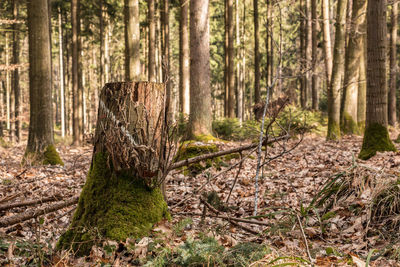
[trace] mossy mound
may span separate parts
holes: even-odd
[[[134,238],[142,237],[147,235],[155,223],[159,222],[164,218],[169,218],[168,208],[160,189],[149,189],[142,180],[138,180],[135,176],[127,172],[117,174],[110,170],[107,156],[101,153],[96,153],[84,187],[79,200],[78,206],[68,230],[61,237],[58,244],[58,249],[67,249],[71,248],[79,255],[84,255],[89,253],[92,246],[102,239],[110,239],[120,241],[125,240],[129,237]]]
[[[27,151],[24,156],[22,163],[24,164],[39,165],[59,165],[64,166],[64,164],[57,151],[54,145],[52,144],[47,146],[43,153],[33,152]]]
[[[218,152],[219,150],[216,144],[201,142],[193,140],[185,141],[179,148],[174,160],[176,161],[180,161],[184,160],[198,156],[215,152]],[[214,159],[209,159],[202,162],[190,164],[189,166],[183,168],[185,175],[189,175],[194,176],[200,173],[206,169],[213,166],[219,168],[221,163],[221,158],[212,158]]]
[[[366,160],[370,158],[375,155],[377,151],[383,152],[386,151],[397,151],[390,139],[387,128],[382,125],[377,123],[372,123],[374,124],[369,125],[365,130],[362,148],[360,152],[358,157],[363,160]]]

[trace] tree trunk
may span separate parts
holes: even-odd
[[[237,104],[237,116],[239,120],[241,124],[243,120],[243,90],[241,78],[242,73],[241,68],[241,53],[240,32],[240,24],[239,15],[240,11],[239,6],[239,0],[236,0],[235,4],[236,10],[236,46],[237,50],[236,53],[237,57],[236,70],[236,82]]]
[[[350,23],[350,30],[348,46],[346,51],[346,55],[344,79],[343,107],[341,129],[346,134],[360,134],[357,121],[357,108],[358,86],[360,63],[360,59],[362,51],[361,46],[363,45],[362,38],[363,38],[361,29],[365,19],[366,4],[367,4],[366,0],[354,0],[353,3],[352,17]]]
[[[305,107],[309,108],[309,104],[311,97],[312,99],[312,79],[313,75],[312,60],[313,53],[312,52],[312,15],[311,0],[306,0],[306,17],[305,32],[306,36],[305,45],[306,43],[305,52],[305,62],[306,68],[305,79],[305,83],[306,87],[305,88]]]
[[[6,67],[6,116],[6,128],[8,132],[9,137],[10,136],[11,124],[11,87],[10,82],[11,84],[10,77],[10,71],[8,67],[9,67],[10,63],[10,54],[8,33],[6,31],[5,35],[5,39]]]
[[[319,102],[319,79],[317,71],[318,51],[318,29],[319,27],[317,9],[317,0],[311,0],[312,30],[312,90],[311,88],[312,94],[312,109],[314,110],[318,110]]]
[[[235,118],[235,101],[234,103],[235,97],[235,65],[234,32],[234,13],[233,0],[228,0],[228,5],[227,9],[228,13],[227,19],[228,27],[227,25],[228,31],[228,55],[227,53],[228,59],[228,114],[227,114],[229,118]]]
[[[387,4],[386,0],[378,0],[374,1],[368,1],[367,14],[367,50],[368,54],[367,63],[367,97],[366,120],[366,126],[362,148],[358,157],[365,160],[375,155],[377,151],[396,151],[395,147],[390,140],[387,128],[388,119],[387,112],[387,90],[386,67],[386,53],[387,23],[386,18]]]
[[[357,121],[358,127],[361,133],[363,133],[365,129],[366,113],[366,59],[366,48],[365,50],[366,44],[366,33],[365,28],[362,32],[361,48],[361,52],[359,68],[359,81],[358,79],[359,84],[357,102]]]
[[[155,13],[155,4],[154,0],[148,0],[148,15],[149,31],[148,60],[148,79],[151,83],[156,81],[156,49],[156,31],[155,26],[156,28]]]
[[[80,0],[72,0],[71,5],[72,35],[72,82],[73,104],[73,118],[72,122],[73,126],[73,145],[81,145],[83,140],[83,136],[82,99],[82,89],[80,79],[80,42],[80,6]]]
[[[139,16],[139,0],[124,0],[124,9],[125,31],[125,80],[130,81],[139,80],[141,72],[140,65],[140,39]]]
[[[69,229],[62,235],[58,244],[59,248],[71,248],[79,255],[84,255],[89,253],[93,244],[99,242],[97,236],[119,241],[146,236],[154,224],[169,216],[166,203],[159,186],[167,171],[166,162],[166,137],[168,129],[165,124],[164,85],[145,82],[137,83],[110,83],[105,86],[100,94],[98,119],[94,143],[94,150],[90,169],[79,200],[78,205]]]
[[[253,0],[254,16],[254,76],[255,74],[254,80],[255,104],[261,102],[260,81],[261,74],[260,73],[260,62],[259,41],[260,38],[259,35],[259,28],[258,7],[258,0]]]
[[[180,65],[179,63],[180,71],[180,94],[179,92],[180,100],[180,111],[184,116],[188,116],[190,111],[190,103],[189,99],[190,93],[189,89],[190,83],[190,73],[189,64],[190,60],[189,37],[188,21],[189,9],[189,1],[185,0],[181,0],[180,17],[180,51],[179,55]]]
[[[21,125],[21,121],[20,117],[22,113],[21,96],[21,90],[19,82],[20,77],[18,68],[15,68],[13,75],[13,82],[15,105],[14,111],[15,125],[15,133],[16,141],[20,143],[22,135]],[[19,45],[20,41],[19,32],[20,29],[19,24],[13,24],[13,57],[12,64],[19,64],[19,55],[20,49]],[[19,4],[18,0],[13,0],[13,15],[14,19],[19,20],[19,11],[18,4]]]
[[[200,135],[210,135],[212,131],[212,117],[211,100],[210,77],[209,28],[209,0],[190,0],[190,56],[191,60],[190,71],[190,109],[192,112],[190,113],[189,130],[189,137],[193,138]]]
[[[24,158],[24,162],[28,164],[32,163],[55,164],[63,164],[54,146],[53,131],[52,97],[51,78],[50,49],[49,34],[48,5],[47,0],[28,1],[28,9],[29,55],[30,68],[29,68],[30,102],[30,117],[28,141],[26,151]]]
[[[58,16],[59,37],[59,62],[60,82],[60,100],[61,112],[60,110],[61,116],[61,136],[65,138],[65,87],[64,70],[64,66],[63,51],[64,53],[63,46],[63,41],[62,20],[62,13],[60,8]]]
[[[396,112],[397,108],[396,107],[396,95],[397,73],[398,69],[397,64],[397,39],[398,21],[397,23],[398,15],[398,2],[394,1],[392,5],[391,20],[390,46],[390,79],[388,99],[388,121],[390,125],[395,126],[397,122]]]
[[[337,15],[336,24],[335,41],[333,63],[331,83],[328,89],[328,127],[327,140],[336,140],[340,139],[340,96],[341,82],[343,73],[344,63],[344,59],[346,32],[346,16],[347,0],[339,0],[337,7]]]
[[[329,0],[322,0],[321,3],[322,14],[323,28],[323,42],[325,65],[326,77],[326,81],[327,87],[329,87],[331,82],[332,68],[333,68],[332,63],[333,65],[332,54],[331,34],[330,31],[330,19]]]

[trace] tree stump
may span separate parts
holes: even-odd
[[[164,99],[164,84],[143,82],[135,83],[110,83],[105,85],[100,95],[98,117],[94,143],[93,157],[85,186],[82,191],[77,208],[68,231],[61,236],[58,247],[66,249],[71,248],[80,255],[89,253],[92,245],[104,238],[121,241],[129,237],[135,238],[145,236],[155,223],[168,216],[167,205],[163,197],[160,185],[167,172],[167,145],[168,131],[166,121],[166,111]]]

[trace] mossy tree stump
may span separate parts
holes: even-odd
[[[167,129],[165,120],[164,91],[163,84],[140,82],[136,83],[114,83],[106,84],[100,95],[97,126],[95,135],[93,157],[86,183],[82,191],[77,208],[68,231],[60,238],[58,247],[67,249],[71,247],[75,251],[82,255],[90,252],[91,246],[102,239],[124,240],[129,237],[135,238],[145,236],[155,223],[168,216],[167,206],[160,188],[160,183],[166,175],[167,170],[166,155]]]

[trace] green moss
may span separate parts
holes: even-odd
[[[357,123],[349,114],[345,112],[343,115],[343,121],[341,127],[343,133],[348,134],[355,134],[359,135],[360,133],[360,131]]]
[[[2,137],[0,137],[0,147],[6,148],[10,148],[12,146],[10,142],[8,142]]]
[[[394,142],[396,143],[400,143],[400,133],[397,138]]]
[[[359,154],[359,159],[366,160],[370,158],[375,155],[377,151],[396,151],[396,149],[389,137],[387,128],[382,125],[377,123],[373,123],[366,128],[364,135],[363,143],[362,148]]]
[[[59,165],[64,166],[64,164],[60,157],[58,152],[53,144],[47,146],[43,153],[28,151],[25,152],[22,162],[23,165],[27,164],[32,165]]]
[[[225,161],[229,161],[233,159],[238,159],[240,158],[240,154],[238,153],[232,153],[234,154],[229,154],[223,157],[224,162]]]
[[[117,174],[110,170],[107,156],[101,153],[96,153],[94,157],[91,168],[88,175],[86,183],[82,191],[77,208],[68,231],[59,239],[58,248],[66,249],[70,247],[80,255],[84,255],[90,252],[91,246],[99,241],[100,238],[105,238],[120,241],[124,240],[128,237],[138,238],[147,235],[154,224],[165,218],[170,218],[167,205],[159,188],[151,190],[145,185],[144,181],[138,179],[128,171]]]
[[[328,121],[328,130],[326,139],[329,140],[339,140],[340,138],[340,125],[337,123],[332,121]]]
[[[189,141],[185,141],[180,147],[175,157],[175,161],[179,161],[184,160],[205,154],[211,153],[219,151],[218,147],[214,144],[210,144],[191,140]],[[200,173],[204,170],[213,166],[219,168],[221,162],[221,158],[216,158],[212,159],[208,159],[203,162],[195,163],[183,168],[185,175],[190,175],[194,176]]]
[[[365,129],[365,121],[359,121],[358,123],[358,127],[361,134],[364,133]]]
[[[59,165],[64,166],[64,164],[59,155],[54,145],[48,145],[44,153],[44,157],[43,162],[44,165]]]

